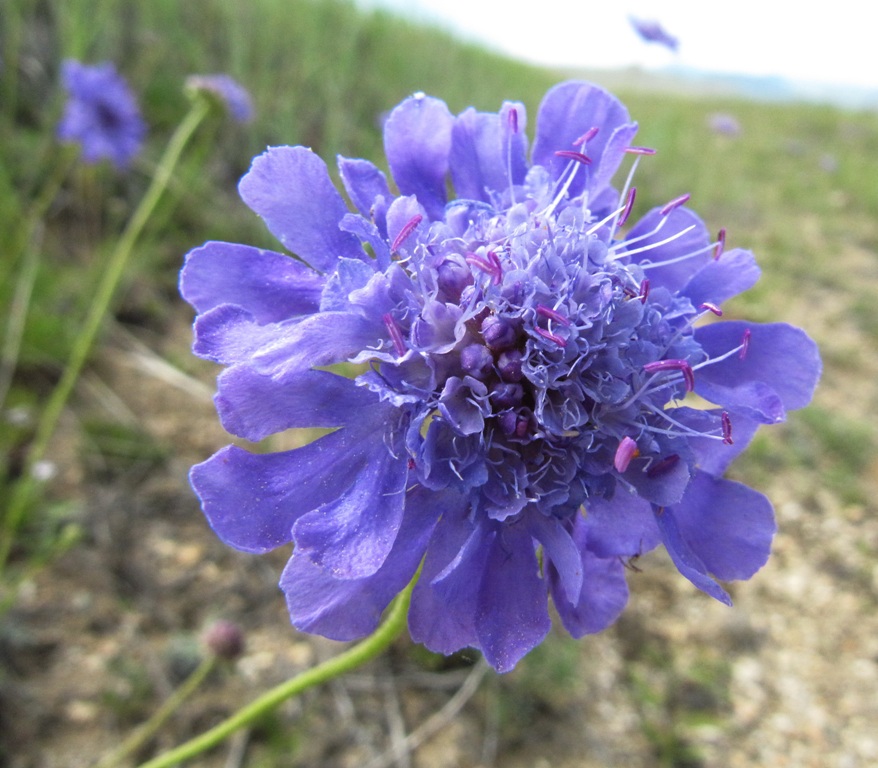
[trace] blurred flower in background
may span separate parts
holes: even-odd
[[[739,121],[732,114],[716,112],[709,115],[707,120],[708,126],[714,133],[731,137],[738,136],[741,132],[741,127]]]
[[[110,62],[89,66],[70,58],[62,63],[62,81],[68,97],[56,134],[59,140],[80,144],[82,160],[91,165],[107,158],[119,169],[126,168],[141,149],[146,135],[146,125],[141,115],[137,100],[124,79]]]
[[[254,113],[251,96],[243,86],[230,76],[226,74],[209,74],[207,75],[190,75],[186,81],[186,89],[191,92],[201,92],[215,99],[223,109],[227,110],[234,120],[241,123],[245,123],[252,120]]]
[[[629,21],[634,29],[644,41],[657,43],[663,45],[672,51],[676,51],[679,45],[678,39],[667,32],[657,20],[645,20],[634,17],[629,17]]]

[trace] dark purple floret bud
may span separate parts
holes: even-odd
[[[513,383],[499,383],[494,386],[490,393],[490,399],[495,408],[499,410],[517,407],[521,405],[524,393],[524,390],[521,384]]]
[[[512,348],[518,340],[518,327],[514,321],[495,315],[490,315],[483,320],[481,327],[481,334],[487,346],[495,352]]]
[[[245,646],[244,632],[239,625],[228,620],[218,620],[207,629],[203,637],[204,643],[213,654],[223,660],[233,661],[243,653]]]
[[[488,376],[492,371],[494,362],[493,357],[488,349],[483,345],[474,343],[463,348],[460,353],[460,363],[464,371],[476,378],[482,379]]]
[[[522,352],[516,349],[511,349],[503,352],[497,357],[497,370],[502,379],[508,382],[517,382],[521,381],[523,377],[522,368]]]
[[[446,258],[437,269],[437,283],[446,300],[450,302],[458,302],[465,287],[472,284],[472,274],[470,269],[464,262]]]
[[[529,434],[531,417],[526,411],[505,411],[499,415],[498,419],[501,429],[506,436],[518,439],[523,439]]]

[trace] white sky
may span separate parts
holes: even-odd
[[[682,65],[703,71],[759,75],[778,75],[796,81],[865,87],[878,90],[878,3],[873,0],[833,0],[829,2],[789,2],[785,0],[667,0],[660,2],[617,0],[531,0],[525,3],[514,0],[359,0],[362,5],[381,5],[394,8],[410,16],[436,22],[463,37],[479,40],[488,46],[519,58],[545,64],[607,69],[635,66],[651,69]],[[642,42],[629,23],[628,16],[656,20],[681,42],[676,54],[657,44]]]

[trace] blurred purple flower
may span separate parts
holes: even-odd
[[[715,133],[732,137],[740,135],[741,127],[739,122],[732,114],[717,112],[719,113],[712,113],[708,118],[708,124],[710,129]]]
[[[634,29],[645,42],[654,42],[665,46],[671,50],[676,51],[679,45],[678,39],[667,32],[657,20],[644,20],[633,17],[629,17],[629,21]]]
[[[619,227],[631,210],[635,189],[613,190],[611,179],[624,158],[652,153],[630,145],[638,127],[614,96],[588,83],[565,82],[550,90],[540,108],[529,162],[523,104],[505,101],[497,115],[468,109],[455,118],[442,101],[419,93],[396,106],[386,122],[383,143],[399,196],[369,160],[338,158],[339,174],[356,212],[350,213],[321,158],[304,147],[273,147],[256,159],[238,187],[243,199],[296,258],[246,245],[210,242],[187,254],[180,292],[196,309],[194,353],[229,367],[218,377],[217,409],[227,431],[253,442],[293,427],[338,428],[302,448],[266,455],[230,445],[192,469],[190,478],[212,527],[228,545],[256,554],[295,543],[281,582],[294,626],[338,640],[355,639],[375,630],[383,611],[424,562],[408,616],[411,636],[434,651],[448,654],[468,646],[480,649],[495,670],[509,671],[550,629],[549,597],[566,629],[576,637],[602,630],[616,619],[627,601],[624,561],[663,544],[681,573],[700,589],[727,604],[730,599],[717,580],[748,579],[767,561],[775,528],[773,509],[765,496],[721,475],[762,424],[777,423],[810,400],[820,372],[819,351],[803,331],[781,323],[699,322],[722,314],[720,304],[752,286],[761,274],[751,253],[712,239],[683,196],[649,212],[623,235]],[[701,411],[680,403],[691,390],[717,406]],[[363,366],[353,378],[325,369],[344,360]],[[459,197],[447,200],[449,177]]]
[[[251,98],[249,93],[243,86],[230,76],[225,74],[210,74],[206,75],[192,75],[187,78],[186,83],[187,89],[203,92],[216,98],[237,122],[245,123],[252,120],[254,112]]]
[[[146,127],[135,98],[124,79],[117,73],[113,63],[106,62],[96,65],[86,65],[74,60],[65,60],[62,65],[62,82],[69,96],[57,131],[58,140],[80,144],[83,161],[92,164],[108,158],[119,168],[127,167],[140,150],[146,135]]]

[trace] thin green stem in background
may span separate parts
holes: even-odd
[[[325,683],[367,662],[385,650],[404,629],[413,588],[418,576],[397,596],[384,623],[369,637],[337,656],[290,679],[263,694],[255,700],[213,728],[183,744],[141,765],[140,768],[169,768],[198,755],[221,742],[238,730],[261,718],[285,701],[313,686]]]
[[[75,340],[67,363],[60,379],[41,413],[34,439],[29,449],[21,477],[14,487],[0,533],[0,574],[2,572],[13,545],[14,538],[36,485],[33,468],[43,457],[56,428],[58,421],[91,351],[133,250],[134,245],[166,189],[183,150],[198,126],[212,109],[208,99],[200,98],[194,101],[191,109],[172,136],[149,187],[112,253],[97,289],[83,328]]]
[[[21,254],[21,261],[2,346],[0,350],[0,411],[4,406],[16,367],[32,292],[39,266],[40,248],[38,231],[49,208],[78,156],[78,150],[70,147],[53,166],[54,171],[45,184],[41,192],[27,213],[21,230],[12,244],[11,254],[15,257]]]
[[[133,754],[145,744],[197,689],[215,667],[218,661],[218,657],[212,654],[205,657],[197,667],[153,715],[150,719],[137,728],[117,749],[107,755],[96,764],[94,768],[113,768]]]

